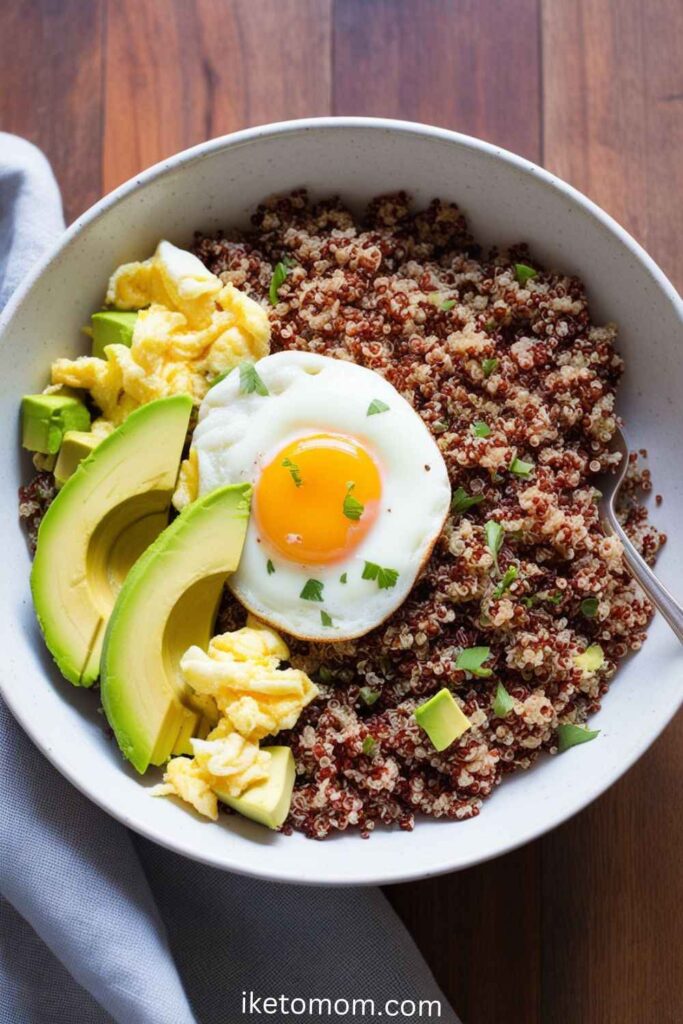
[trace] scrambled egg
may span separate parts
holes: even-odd
[[[217,797],[213,787],[220,786],[221,791],[236,797],[251,786],[268,778],[271,755],[266,751],[261,751],[257,743],[251,743],[235,732],[228,732],[221,722],[209,735],[206,740],[191,739],[194,758],[179,757],[171,759],[166,767],[163,784],[153,788],[152,796],[175,795],[189,803],[200,813],[216,821],[218,814]]]
[[[250,617],[247,627],[214,637],[210,642],[208,653],[195,646],[189,648],[182,657],[180,667],[185,680],[198,694],[213,697],[221,715],[231,723],[233,729],[253,742],[294,726],[301,711],[318,693],[316,686],[302,670],[279,668],[280,662],[289,659],[287,644],[276,633]]]
[[[213,699],[222,716],[206,740],[191,739],[193,758],[177,757],[168,762],[162,784],[153,788],[151,792],[154,796],[176,795],[213,821],[218,817],[216,788],[238,798],[247,788],[268,778],[271,754],[259,748],[259,739],[294,726],[301,711],[318,693],[317,687],[304,672],[293,669],[279,669],[280,662],[289,659],[289,649],[280,636],[250,616],[246,628],[213,637],[206,653],[196,646],[190,647],[181,660],[181,670],[187,682],[197,694]]]
[[[189,451],[188,458],[181,462],[176,488],[172,498],[173,505],[178,512],[195,500],[199,491],[199,468],[197,450],[193,447]]]
[[[267,314],[261,306],[230,284],[225,285],[192,254],[162,240],[151,260],[122,265],[110,278],[106,301],[119,309],[139,309],[131,346],[115,344],[105,348],[106,359],[83,357],[74,360],[58,359],[52,364],[52,384],[87,389],[102,412],[102,419],[112,426],[118,425],[137,407],[155,399],[186,392],[199,404],[217,375],[236,366],[244,359],[257,360],[269,352],[270,328]]]

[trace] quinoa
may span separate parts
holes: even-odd
[[[193,251],[212,271],[262,302],[270,312],[273,351],[302,349],[357,363],[387,378],[420,415],[442,451],[453,488],[483,499],[462,513],[449,516],[431,558],[404,604],[383,624],[358,640],[328,644],[289,639],[292,663],[313,675],[321,696],[304,710],[295,728],[277,739],[293,747],[298,777],[286,826],[320,840],[334,831],[355,829],[367,837],[378,822],[411,830],[417,813],[452,819],[470,819],[506,774],[530,767],[542,752],[556,753],[558,723],[583,723],[598,707],[621,658],[642,646],[652,608],[624,567],[619,541],[602,533],[592,478],[615,464],[609,445],[615,428],[615,393],[623,366],[615,348],[616,326],[593,324],[582,281],[542,268],[523,245],[486,254],[474,243],[459,207],[437,200],[415,214],[405,193],[376,198],[359,220],[336,198],[312,205],[304,190],[261,204],[247,233],[196,237]],[[472,724],[460,739],[438,754],[414,718],[414,707],[447,685]],[[637,547],[651,563],[665,538],[649,524],[638,495],[652,488],[648,472],[632,465],[622,518]],[[459,651],[472,646],[489,646],[493,677],[472,679],[455,665]],[[574,658],[594,642],[602,646],[606,661],[598,672],[582,672]],[[218,618],[220,630],[242,626],[245,612],[227,593]],[[496,568],[483,531],[488,519],[503,526],[504,540]],[[498,680],[515,700],[513,710],[502,719],[492,709]],[[273,307],[267,297],[276,264],[290,268]],[[501,597],[494,593],[503,573],[514,564],[518,577]],[[508,471],[515,458],[534,464],[527,478]],[[532,266],[537,275],[520,284],[516,264]],[[586,597],[598,599],[595,614],[588,618],[580,608]],[[486,422],[488,436],[474,436],[473,423]]]
[[[623,366],[615,348],[616,326],[593,324],[582,281],[543,268],[524,245],[485,254],[475,243],[458,206],[437,200],[415,214],[405,193],[378,197],[358,219],[336,198],[312,205],[303,190],[261,204],[248,232],[195,237],[193,251],[214,272],[262,303],[270,314],[272,351],[304,349],[367,366],[390,381],[423,419],[442,451],[454,493],[460,488],[478,503],[450,514],[430,559],[403,605],[380,626],[357,640],[326,644],[288,639],[292,663],[315,678],[321,695],[303,711],[295,728],[276,737],[294,750],[297,778],[289,817],[283,828],[318,839],[349,828],[367,837],[378,823],[412,830],[416,814],[464,820],[478,814],[483,801],[508,773],[529,768],[542,752],[557,753],[557,725],[583,722],[598,708],[621,659],[642,646],[652,608],[625,568],[619,541],[602,533],[593,479],[616,463],[610,444],[615,427],[615,394]],[[437,753],[414,717],[415,706],[447,686],[472,726],[444,752]],[[641,498],[653,485],[634,454],[623,493],[622,523],[638,549],[651,564],[666,537],[649,524]],[[34,546],[38,525],[55,492],[52,474],[42,473],[20,492],[20,512]],[[490,647],[491,678],[473,678],[455,666],[461,649],[475,646]],[[216,626],[220,632],[244,625],[245,611],[226,590]],[[598,672],[584,672],[574,661],[591,643],[601,645],[606,658]],[[504,541],[496,561],[486,543],[484,524],[491,519],[503,527]],[[499,680],[514,700],[513,709],[503,718],[492,707]],[[289,268],[275,307],[268,293],[277,263]],[[514,565],[518,575],[502,595],[496,591],[506,570]],[[533,464],[527,476],[510,472],[514,459]],[[520,263],[537,271],[528,281],[515,268]],[[476,436],[471,427],[484,422],[488,436]],[[593,616],[581,611],[590,596]]]

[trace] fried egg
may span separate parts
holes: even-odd
[[[199,495],[229,483],[250,482],[254,489],[253,510],[240,565],[228,583],[239,601],[259,618],[297,637],[333,642],[362,635],[384,620],[405,600],[440,533],[449,508],[450,486],[443,458],[425,424],[394,387],[375,372],[355,364],[305,352],[282,352],[239,367],[209,391],[201,406],[192,451]]]

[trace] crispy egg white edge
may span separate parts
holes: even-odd
[[[383,621],[405,600],[439,536],[449,510],[451,491],[444,460],[426,425],[392,385],[372,371],[349,362],[305,352],[281,352],[255,363],[270,395],[240,394],[239,372],[235,372],[209,391],[201,407],[193,442],[198,454],[201,495],[227,482],[256,482],[260,468],[289,442],[316,432],[336,432],[354,437],[375,454],[382,473],[383,490],[378,518],[367,536],[350,556],[328,567],[289,563],[263,539],[258,540],[255,519],[250,520],[239,570],[227,581],[235,596],[258,617],[295,636],[325,642],[335,642],[362,635]],[[365,560],[399,571],[396,587],[380,590],[376,582],[361,579]],[[311,602],[300,598],[300,590],[309,577],[324,583],[324,602]],[[388,411],[367,417],[368,405],[376,398],[390,406]],[[322,608],[333,618],[335,628],[323,626],[319,617]],[[277,570],[270,576],[266,564],[270,557]],[[348,583],[342,584],[339,577],[346,571]]]

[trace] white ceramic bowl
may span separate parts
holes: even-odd
[[[39,748],[70,781],[104,809],[136,831],[176,851],[219,867],[277,880],[310,883],[372,883],[418,878],[465,867],[505,852],[551,829],[602,793],[642,754],[675,713],[683,693],[683,653],[661,619],[654,620],[645,648],[623,666],[593,724],[602,729],[599,741],[555,758],[544,757],[534,769],[505,781],[485,804],[480,817],[467,822],[419,821],[413,834],[378,830],[368,842],[342,834],[321,845],[301,837],[273,834],[233,815],[216,825],[202,821],[169,801],[152,799],[146,791],[154,779],[139,780],[104,733],[96,694],[71,687],[53,668],[35,624],[29,590],[29,556],[17,521],[16,490],[29,468],[19,449],[18,414],[20,395],[43,388],[51,359],[59,355],[77,355],[84,347],[79,330],[100,302],[110,271],[121,262],[148,256],[161,236],[187,246],[194,230],[244,223],[255,204],[267,195],[305,185],[317,196],[338,193],[357,207],[378,193],[406,188],[420,205],[438,196],[460,203],[477,238],[488,244],[525,240],[546,264],[584,277],[596,319],[620,322],[620,347],[628,366],[619,401],[633,444],[648,449],[656,488],[666,496],[653,519],[670,534],[657,570],[680,594],[683,575],[683,535],[678,527],[683,500],[680,401],[683,390],[683,355],[680,345],[682,302],[654,262],[617,224],[583,196],[536,165],[482,142],[443,130],[407,123],[366,119],[321,119],[261,127],[202,144],[159,164],[101,200],[71,227],[13,300],[1,322],[0,345],[4,354],[0,420],[10,428],[0,452],[0,505],[5,528],[0,599],[1,690],[12,711]]]

